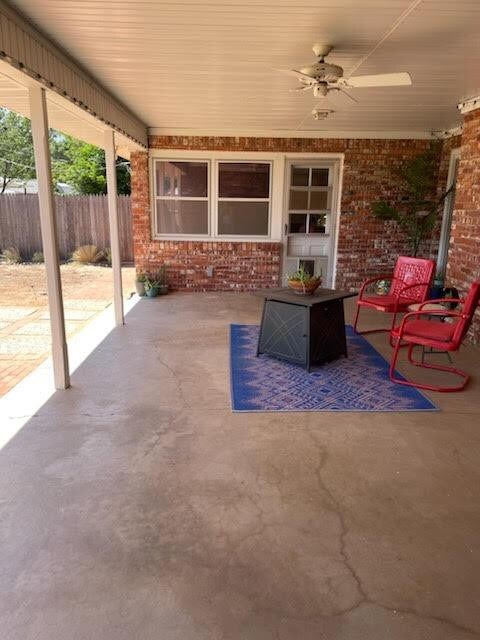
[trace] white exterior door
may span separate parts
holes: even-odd
[[[339,181],[340,164],[339,160],[314,160],[288,159],[286,165],[284,211],[284,245],[283,276],[284,284],[290,274],[302,267],[313,275],[322,275],[324,288],[334,286],[337,225],[337,214],[339,202]]]

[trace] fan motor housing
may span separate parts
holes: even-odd
[[[306,66],[300,69],[301,73],[307,75],[313,79],[320,81],[331,82],[335,82],[343,76],[343,68],[337,65],[331,64],[324,62],[320,62]]]

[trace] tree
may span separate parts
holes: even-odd
[[[52,163],[55,182],[64,182],[73,186],[79,194],[99,194],[106,193],[107,188],[106,181],[105,155],[103,150],[91,144],[84,143],[72,137],[60,134],[55,134],[51,142],[52,150]],[[117,193],[122,194],[130,194],[130,183],[129,164],[120,159],[117,163]]]
[[[436,194],[438,163],[438,150],[434,144],[432,148],[407,162],[401,169],[398,176],[403,193],[400,203],[395,205],[384,201],[372,203],[372,211],[375,217],[381,220],[395,220],[409,239],[413,257],[417,256],[422,241],[430,235],[434,228],[438,218],[439,210],[449,192],[444,193],[439,199]]]
[[[33,145],[30,122],[28,119],[4,108],[0,108],[0,194],[4,193],[8,185],[14,180],[26,181],[35,177]]]
[[[106,172],[104,151],[100,148],[55,131],[50,130],[50,143],[54,188],[58,182],[64,182],[71,185],[79,194],[97,194],[106,193]],[[36,174],[30,120],[8,109],[0,108],[0,194],[4,193],[8,185],[14,180],[26,181],[35,178]],[[117,162],[117,190],[119,194],[130,194],[130,167],[129,162],[119,158]]]
[[[79,194],[95,194],[106,193],[106,180],[104,168],[103,150],[93,145],[84,143],[69,136],[58,135],[52,142],[52,166],[55,182],[64,182],[71,185]]]

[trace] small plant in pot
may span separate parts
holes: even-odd
[[[139,272],[136,276],[135,283],[136,292],[138,296],[142,297],[146,295],[145,284],[145,280],[147,279],[147,275],[143,272]]]
[[[166,295],[168,292],[168,286],[166,276],[166,270],[165,265],[161,266],[156,275],[156,277],[158,284],[158,295]]]
[[[168,291],[168,285],[166,281],[166,271],[165,266],[161,266],[157,272],[152,273],[144,275],[143,285],[145,290],[145,294],[149,297],[155,297],[158,295],[165,295]]]
[[[288,275],[288,286],[296,293],[300,295],[313,295],[316,290],[322,283],[322,276],[313,276],[303,268],[299,268],[295,273]]]
[[[157,296],[159,292],[159,285],[160,285],[159,281],[152,276],[146,276],[143,285],[144,283],[145,292],[146,296],[152,298]]]

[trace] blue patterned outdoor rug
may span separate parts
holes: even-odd
[[[381,412],[426,411],[438,410],[436,406],[417,389],[400,386],[390,382],[388,374],[389,364],[370,344],[365,338],[354,333],[351,327],[347,326],[347,343],[349,356],[314,368],[308,373],[303,367],[278,360],[266,355],[256,356],[259,327],[255,325],[231,325],[231,380],[232,410],[240,412],[296,411],[336,411]]]

